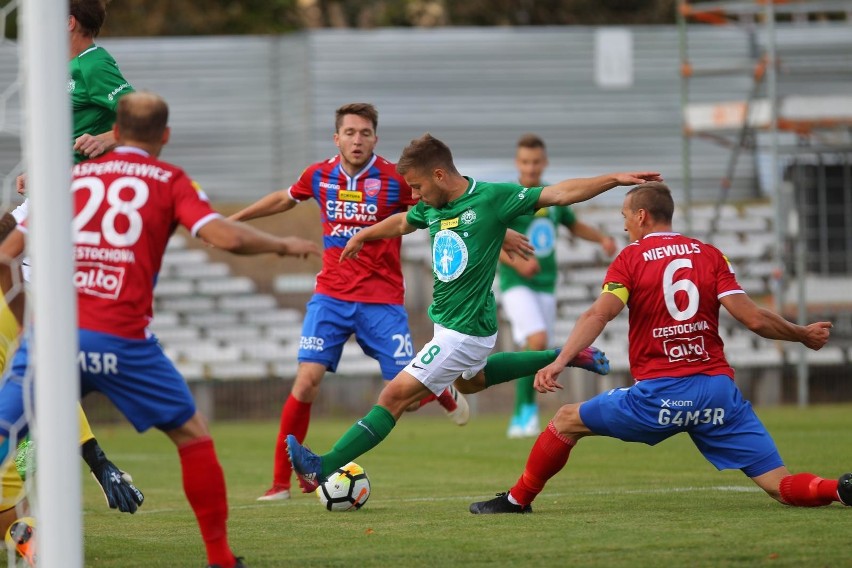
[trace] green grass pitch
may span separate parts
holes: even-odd
[[[322,509],[315,496],[296,493],[290,501],[265,503],[254,500],[270,483],[272,451],[277,423],[215,423],[212,429],[229,487],[231,546],[252,568],[294,566],[574,566],[827,566],[852,566],[849,541],[852,511],[838,504],[818,509],[785,508],[762,493],[738,471],[717,472],[682,434],[654,448],[599,438],[584,439],[575,449],[565,469],[550,482],[529,515],[475,516],[467,512],[469,503],[509,489],[520,473],[533,440],[506,440],[506,416],[477,415],[462,429],[440,416],[406,415],[384,444],[357,460],[371,476],[372,495],[361,511],[333,514]],[[139,436],[129,428],[100,426],[95,432],[114,462],[131,472],[147,499],[135,516],[108,510],[94,482],[87,478],[84,487],[84,524],[86,567],[204,567],[205,560],[197,526],[182,492],[177,454],[165,437],[155,431]],[[833,478],[852,469],[852,406],[821,406],[802,409],[791,407],[758,409],[792,472],[807,471]],[[308,443],[323,452],[353,420],[320,418],[311,423]]]

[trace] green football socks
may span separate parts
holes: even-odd
[[[484,371],[486,384],[485,388],[534,374],[540,369],[552,363],[557,356],[557,350],[546,350],[542,351],[502,352],[489,356]]]
[[[322,456],[322,476],[326,477],[332,472],[370,450],[383,441],[395,426],[396,421],[391,413],[383,407],[375,405],[368,414],[351,426],[338,440],[330,451]]]
[[[516,392],[514,413],[515,417],[520,415],[522,407],[536,402],[536,392],[534,388],[534,381],[535,375],[529,375],[516,380]]]

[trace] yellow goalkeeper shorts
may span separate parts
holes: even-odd
[[[5,511],[14,507],[25,497],[24,481],[18,473],[14,459],[7,459],[0,467],[0,506],[0,512]]]

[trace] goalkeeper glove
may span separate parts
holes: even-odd
[[[82,445],[83,456],[90,468],[93,476],[99,483],[110,508],[117,509],[122,512],[134,513],[144,500],[142,492],[133,485],[131,476],[117,468],[114,463],[107,458],[95,439],[91,439]]]
[[[16,469],[22,480],[26,480],[28,473],[32,474],[35,470],[35,449],[33,441],[27,435],[19,444],[16,451],[15,460]]]

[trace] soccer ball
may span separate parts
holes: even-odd
[[[363,468],[354,462],[350,462],[334,472],[321,484],[316,492],[321,503],[327,510],[339,512],[356,510],[362,507],[369,497],[371,490],[370,483],[366,473]]]

